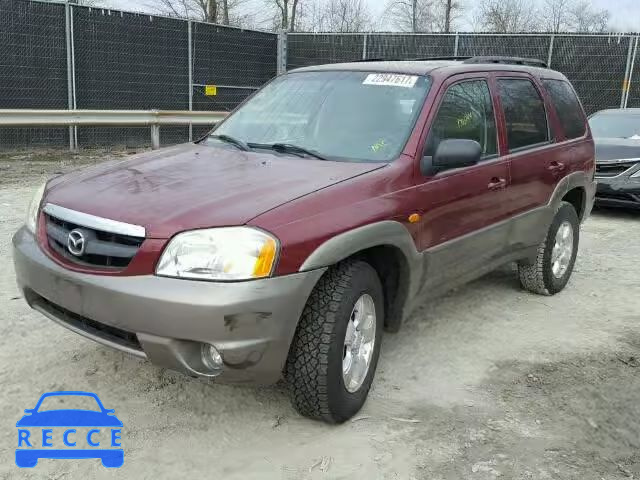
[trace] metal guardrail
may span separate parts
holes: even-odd
[[[191,111],[132,110],[46,110],[24,109],[0,109],[0,127],[54,127],[103,126],[126,127],[150,127],[152,149],[160,148],[160,127],[170,125],[213,125],[226,117],[227,112]],[[70,149],[77,149],[77,135],[71,135]]]

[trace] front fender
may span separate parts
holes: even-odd
[[[409,231],[400,223],[395,221],[381,221],[353,229],[337,235],[326,241],[314,250],[301,265],[299,271],[306,271],[329,266],[337,263],[361,251],[378,246],[395,246],[402,252],[409,264],[419,256]]]

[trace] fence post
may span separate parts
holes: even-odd
[[[634,44],[634,37],[629,35],[629,45],[626,64],[624,77],[622,87],[621,100],[620,104],[620,108],[624,108],[626,99],[626,94],[628,86],[629,76],[630,71],[631,57],[633,52]]]
[[[189,86],[188,105],[189,111],[193,111],[193,61],[192,38],[192,22],[188,20],[188,80]],[[193,141],[193,126],[191,122],[189,124],[189,132],[188,134],[189,142]]]
[[[285,73],[287,69],[287,49],[288,35],[286,31],[282,30],[278,32],[277,51],[277,74],[279,75]]]
[[[635,39],[635,43],[634,52],[632,56],[627,78],[623,90],[624,97],[624,101],[623,108],[627,108],[630,95],[631,87],[635,65],[636,60],[638,51],[638,45],[640,37],[636,36]]]
[[[73,56],[73,43],[72,18],[72,7],[67,0],[65,3],[65,37],[66,51],[67,73],[67,79],[68,109],[71,110],[75,109],[75,72]],[[77,148],[77,127],[73,126],[69,126],[69,147],[71,151],[75,151]]]
[[[554,48],[555,35],[551,33],[549,48],[547,61],[547,65],[549,68],[551,67],[553,54]]]
[[[455,37],[454,52],[454,57],[456,57],[458,56],[459,46],[459,32],[456,31]]]

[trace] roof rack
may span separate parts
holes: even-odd
[[[501,56],[476,56],[474,57],[470,57],[462,62],[466,64],[483,64],[487,63],[519,65],[540,67],[543,68],[548,68],[547,62],[537,59],[517,57]]]
[[[538,59],[517,57],[501,56],[441,56],[439,57],[411,58],[368,58],[355,61],[358,62],[371,62],[394,61],[442,61],[449,60],[456,61],[461,61],[466,64],[505,64],[529,66],[548,68],[547,63]]]

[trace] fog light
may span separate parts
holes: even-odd
[[[202,360],[203,364],[208,368],[214,371],[222,370],[223,366],[223,361],[222,357],[218,351],[213,345],[204,343],[201,348],[201,352]]]

